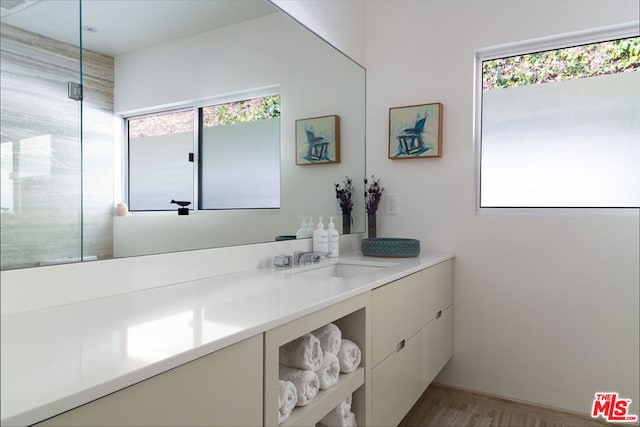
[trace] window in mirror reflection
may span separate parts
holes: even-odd
[[[280,207],[280,95],[270,95],[236,101],[189,108],[185,111],[166,112],[128,119],[129,151],[129,208],[133,211],[175,210],[176,206],[170,203],[172,199],[190,201],[189,209],[271,209]]]
[[[233,103],[204,107],[201,150],[201,183],[201,209],[219,209],[280,208],[280,96],[270,96]]]
[[[129,120],[128,126],[129,142],[129,209],[136,211],[159,210],[174,210],[176,206],[171,204],[171,199],[193,201],[193,165],[189,160],[189,153],[193,152],[194,128],[194,110],[189,110],[142,117]]]

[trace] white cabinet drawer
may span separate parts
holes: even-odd
[[[407,341],[404,348],[390,355],[372,370],[372,389],[371,408],[372,426],[396,426],[402,419],[421,395],[424,389],[422,382],[421,369],[422,334],[418,333]]]
[[[422,299],[422,287],[421,273],[415,273],[372,291],[372,362],[374,367],[381,362],[384,358],[396,350],[397,345],[403,340],[407,340],[422,328],[422,313],[421,309]]]
[[[437,264],[422,271],[422,296],[423,300],[422,305],[422,321],[424,325],[435,319],[439,311],[443,311],[453,304],[453,289],[452,285],[453,263],[452,259],[444,262]]]
[[[429,385],[451,357],[453,353],[453,326],[452,315],[453,307],[451,306],[443,311],[440,317],[434,319],[425,326],[422,331],[422,371],[423,389]]]

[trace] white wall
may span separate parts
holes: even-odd
[[[366,50],[365,41],[365,0],[334,1],[318,0],[269,0],[274,4],[353,59],[365,67],[365,54]]]
[[[381,178],[386,193],[397,195],[398,216],[378,215],[379,235],[418,237],[423,249],[455,250],[454,317],[454,357],[437,380],[451,385],[586,413],[590,411],[595,392],[612,390],[633,401],[631,413],[638,413],[639,256],[640,234],[638,209],[621,215],[593,214],[477,215],[474,208],[473,99],[474,50],[488,46],[631,21],[639,18],[638,0],[527,1],[368,0],[367,7],[367,171]],[[433,102],[444,103],[443,159],[387,160],[388,107]]]

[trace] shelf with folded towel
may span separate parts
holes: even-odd
[[[337,405],[318,422],[315,426],[318,427],[332,427],[336,426],[341,427],[357,427],[357,421],[356,416],[353,410],[353,395],[351,394]]]
[[[365,372],[369,364],[368,323],[368,309],[370,305],[370,294],[361,294],[298,319],[265,333],[265,386],[264,417],[265,425],[272,426],[314,425],[352,395],[354,415],[360,425],[366,425],[367,415],[368,388],[365,383]],[[296,396],[296,406],[290,405],[293,397],[281,394],[288,382],[294,385]],[[322,361],[316,360],[319,353]]]
[[[348,374],[340,374],[337,385],[325,390],[320,390],[316,396],[310,404],[302,407],[296,407],[286,421],[279,425],[285,427],[291,426],[314,425],[328,413],[364,384],[365,375],[363,367],[359,367],[355,372]]]
[[[354,316],[350,315],[325,325],[301,336],[279,347],[279,377],[278,420],[281,426],[295,412],[293,425],[308,424],[299,420],[303,413],[310,423],[319,420],[318,416],[326,415],[327,407],[335,409],[335,400],[346,402],[346,398],[341,399],[346,389],[349,397],[349,409],[348,416],[340,419],[345,422],[338,425],[341,426],[346,423],[354,426],[356,417],[351,411],[351,397],[354,387],[335,387],[343,383],[344,375],[351,375],[359,369],[362,361],[360,347],[354,342],[342,335],[342,331],[336,323],[347,325],[351,324]],[[364,383],[364,374],[361,381],[354,384],[357,388]],[[316,403],[308,407],[311,402]]]

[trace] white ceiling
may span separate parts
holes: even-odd
[[[111,56],[116,56],[141,49],[156,44],[197,34],[278,11],[265,0],[82,0],[82,26],[95,28],[95,32],[82,31],[82,35],[84,48]],[[74,45],[79,45],[79,0],[0,0],[2,22],[61,41]]]

